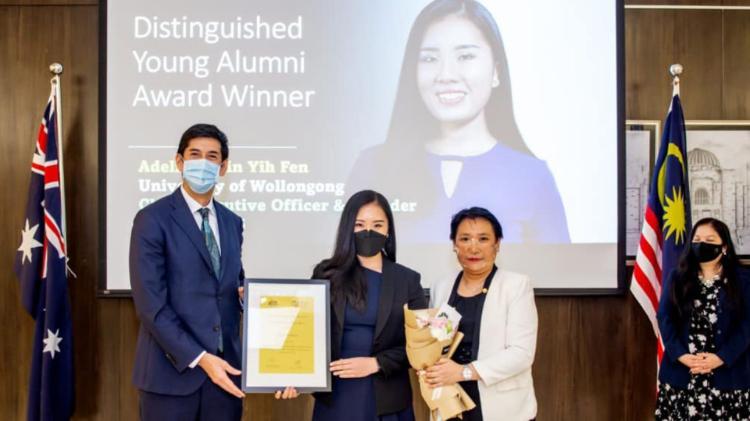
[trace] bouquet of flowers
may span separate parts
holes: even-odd
[[[476,405],[460,385],[456,384],[442,387],[432,388],[428,385],[422,372],[442,358],[450,358],[463,338],[463,334],[457,331],[458,326],[461,316],[456,310],[446,304],[438,308],[434,308],[422,310],[409,310],[406,304],[404,308],[406,345],[406,353],[411,366],[419,373],[419,381],[421,394],[430,410],[433,419],[439,421],[461,416],[464,411],[473,409]]]

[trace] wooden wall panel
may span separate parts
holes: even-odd
[[[625,14],[625,62],[626,84],[626,117],[630,119],[646,119],[646,116],[662,120],[667,106],[671,88],[667,67],[674,62],[672,57],[674,25],[674,12],[670,11],[632,10],[627,10]]]
[[[624,0],[624,4],[627,6],[639,5],[654,6],[662,6],[666,5],[671,6],[709,6],[713,7],[730,6],[750,6],[750,0]]]
[[[537,353],[533,370],[535,387],[539,404],[539,420],[607,419],[638,420],[647,419],[653,412],[655,368],[655,343],[650,325],[633,298],[627,295],[620,297],[580,297],[576,298],[542,297],[537,299],[540,324]]]
[[[722,10],[656,10],[640,9],[626,11],[625,18],[626,66],[626,114],[629,119],[651,119],[662,120],[667,110],[672,88],[668,69],[671,64],[680,63],[685,67],[681,79],[681,95],[686,119],[720,119],[722,107],[722,73],[721,69],[722,33]]]
[[[0,0],[0,6],[23,6],[27,7],[32,6],[40,6],[44,7],[53,6],[62,6],[66,7],[71,6],[78,6],[83,5],[98,6],[99,2],[98,0]]]
[[[723,75],[724,79],[723,90],[724,100],[722,104],[723,119],[750,119],[750,61],[746,52],[750,52],[750,10],[744,10],[725,13],[723,22],[725,50],[723,60]]]
[[[11,269],[24,210],[12,203],[25,202],[34,139],[49,86],[46,65],[57,60],[66,66],[63,85],[66,167],[71,265],[79,277],[70,281],[74,315],[77,383],[76,419],[112,421],[137,419],[137,394],[130,381],[138,325],[130,299],[95,299],[98,254],[97,179],[97,51],[98,7],[94,0],[16,1],[0,0],[0,91],[5,94],[0,106],[0,164],[4,177],[0,197],[3,208],[0,229],[0,254],[4,262],[0,277],[0,314],[4,336],[0,346],[0,412],[4,419],[24,419],[33,323],[20,307],[18,286]],[[540,320],[539,340],[534,369],[540,420],[612,419],[642,420],[651,418],[654,402],[654,340],[649,323],[631,296],[616,297],[540,297],[537,302]],[[626,11],[626,97],[628,118],[663,120],[671,89],[666,66],[677,61],[686,66],[682,87],[686,118],[749,119],[750,103],[750,12],[737,10],[659,10],[631,9]],[[278,402],[267,396],[253,396],[246,399],[244,419],[281,421],[309,419],[313,403],[309,396],[292,402]],[[683,3],[749,5],[749,0],[684,1]],[[425,419],[423,406],[418,408],[418,419]]]

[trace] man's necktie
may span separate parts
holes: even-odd
[[[199,211],[202,217],[202,230],[206,244],[211,260],[212,267],[217,279],[220,279],[220,256],[218,246],[213,232],[209,223],[209,208],[201,208]],[[223,337],[221,329],[219,329],[218,352],[223,353]]]
[[[220,277],[220,255],[218,246],[213,232],[210,226],[208,217],[209,213],[209,208],[203,208],[199,210],[202,217],[202,230],[207,248],[209,252],[210,257],[213,270],[218,280]]]

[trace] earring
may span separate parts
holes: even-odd
[[[494,88],[498,87],[500,83],[498,78],[497,75],[498,74],[495,74],[492,81],[491,86]]]

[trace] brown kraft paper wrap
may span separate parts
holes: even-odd
[[[451,358],[464,335],[460,332],[456,332],[452,339],[440,340],[432,336],[429,325],[420,328],[417,319],[417,313],[428,314],[430,318],[435,317],[439,309],[434,308],[414,311],[409,310],[407,305],[404,305],[406,348],[407,356],[411,366],[419,372],[431,366],[441,358]],[[445,420],[456,417],[462,418],[461,413],[473,409],[476,405],[459,384],[435,388],[431,388],[427,383],[424,374],[418,376],[421,395],[429,408],[433,420]]]

